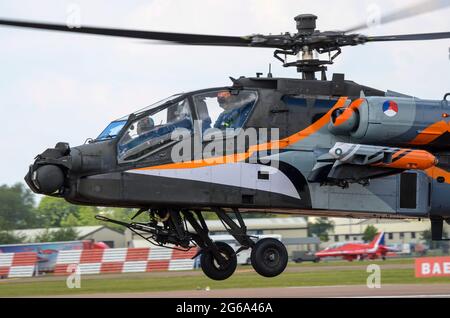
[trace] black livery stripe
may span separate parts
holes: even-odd
[[[402,158],[408,154],[412,152],[412,149],[408,149],[408,150],[402,153],[398,156],[392,160],[392,163],[397,161]]]

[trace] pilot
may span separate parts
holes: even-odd
[[[137,134],[140,136],[148,132],[152,129],[154,128],[154,123],[153,119],[148,116],[147,116],[143,118],[137,123]]]
[[[214,126],[216,128],[223,129],[232,128],[236,129],[241,128],[249,113],[251,109],[252,103],[239,95],[234,95],[227,91],[220,91],[217,96],[217,100],[219,104],[224,110],[219,116]]]
[[[176,129],[180,128],[191,129],[192,127],[192,122],[189,108],[189,104],[185,101],[183,103],[178,105],[176,109],[173,112],[173,114],[168,122],[164,128],[160,133],[160,135],[168,134]]]

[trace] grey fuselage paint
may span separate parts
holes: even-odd
[[[172,172],[165,171],[173,162],[170,155],[173,144],[162,147],[139,160],[120,163],[117,158],[117,141],[136,118],[132,115],[117,137],[106,141],[99,141],[71,148],[69,154],[59,156],[49,152],[41,154],[31,168],[25,179],[34,192],[40,192],[32,180],[33,169],[45,164],[59,165],[65,172],[66,180],[60,192],[51,195],[63,197],[71,203],[88,205],[142,208],[173,207],[208,210],[215,207],[238,208],[243,211],[252,211],[314,215],[377,217],[399,217],[450,216],[450,180],[437,182],[439,171],[447,171],[448,147],[448,131],[427,143],[410,143],[423,131],[438,121],[449,122],[440,116],[447,111],[448,105],[440,101],[422,100],[410,97],[386,96],[385,92],[348,81],[343,82],[343,87],[337,88],[333,81],[319,81],[276,78],[239,78],[233,86],[202,90],[185,94],[178,99],[189,98],[193,120],[199,119],[192,104],[193,95],[211,90],[226,89],[236,90],[247,89],[257,92],[258,98],[243,128],[278,128],[280,140],[300,134],[302,138],[281,149],[274,160],[278,162],[273,178],[261,179],[261,170],[265,164],[242,162],[240,175],[236,174],[236,163],[226,163],[224,167],[213,165],[205,168],[196,175],[188,176],[171,168]],[[439,159],[438,171],[413,171],[417,173],[416,202],[415,208],[405,209],[400,206],[400,174],[406,170],[396,170],[391,174],[373,167],[365,169],[380,175],[366,184],[353,183],[346,187],[307,181],[309,176],[319,157],[338,142],[384,146],[407,147],[429,151]],[[346,105],[359,98],[365,99],[358,111],[358,127],[347,134],[334,134],[327,123],[319,127],[315,124],[329,112],[342,96],[348,99]],[[398,105],[398,111],[393,115],[384,111],[386,101]],[[364,178],[364,170],[353,169],[357,177]],[[232,147],[224,142],[226,151],[243,151]],[[229,170],[230,176],[229,183],[224,176]],[[258,167],[251,168],[243,163],[253,164]],[[148,169],[151,173],[137,173]]]

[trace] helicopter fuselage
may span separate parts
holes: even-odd
[[[450,217],[450,177],[446,169],[449,161],[448,124],[447,114],[450,110],[447,100],[423,100],[394,93],[389,94],[345,80],[337,74],[332,81],[315,81],[268,78],[242,78],[235,80],[233,86],[211,90],[253,91],[257,98],[242,128],[233,135],[209,140],[203,139],[189,158],[179,161],[173,159],[173,148],[196,139],[193,132],[181,141],[151,144],[152,150],[128,158],[119,158],[120,144],[126,132],[140,117],[152,114],[152,110],[129,117],[121,132],[115,138],[100,140],[73,148],[61,143],[41,154],[30,168],[25,180],[35,192],[46,193],[41,188],[47,175],[56,173],[61,181],[53,190],[50,184],[46,194],[63,197],[71,203],[88,205],[145,208],[171,207],[206,210],[216,207],[227,209],[237,208],[242,212],[292,213],[328,216],[363,217]],[[277,130],[275,135],[237,145],[237,141],[247,128]],[[208,89],[187,94],[192,121],[201,120],[195,97]],[[215,143],[222,146],[207,158],[197,155]],[[57,167],[61,172],[39,170],[45,166]],[[331,153],[349,151],[345,157]]]

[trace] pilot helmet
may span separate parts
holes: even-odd
[[[137,133],[140,134],[144,133],[148,131],[154,127],[154,122],[152,118],[148,116],[145,117],[138,121],[137,126]]]
[[[220,91],[217,95],[217,100],[221,107],[227,106],[229,107],[236,103],[236,96],[231,94],[230,91],[226,90],[222,91]]]

